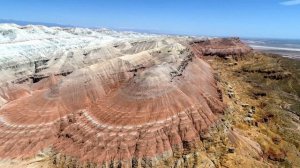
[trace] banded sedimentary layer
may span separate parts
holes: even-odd
[[[246,54],[252,51],[252,48],[251,48],[243,43],[239,38],[216,38],[212,39],[193,40],[190,44],[194,52],[195,53],[201,56],[218,56],[222,57],[231,56],[241,56]]]
[[[63,155],[72,157],[82,162],[92,162],[98,164],[104,164],[114,161],[129,166],[139,164],[140,159],[172,156],[175,152],[179,153],[192,148],[202,132],[206,131],[217,122],[218,114],[223,112],[224,105],[221,101],[211,67],[204,61],[190,50],[185,38],[117,32],[105,30],[75,29],[50,28],[39,26],[22,27],[15,25],[1,25],[1,41],[2,54],[0,58],[1,73],[0,94],[0,158],[24,158],[33,156],[45,148],[50,148]]]

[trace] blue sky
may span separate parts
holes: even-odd
[[[87,27],[102,27],[124,29],[147,30],[162,33],[198,35],[219,36],[261,37],[282,38],[296,38],[300,39],[300,0],[200,0],[0,0],[0,19],[10,19],[26,21],[46,22]]]

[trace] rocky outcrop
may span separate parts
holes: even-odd
[[[252,50],[249,46],[245,44],[238,38],[212,38],[214,39],[196,40],[192,41],[190,44],[194,52],[199,56],[214,56],[214,55],[222,57],[231,56],[229,55],[236,56],[240,56],[248,53],[252,51]]]
[[[25,67],[12,66],[4,68],[11,76],[0,86],[1,90],[0,95],[5,100],[0,110],[0,158],[24,158],[33,156],[43,149],[51,147],[56,154],[52,162],[59,164],[65,162],[77,164],[77,162],[89,164],[90,166],[101,165],[112,165],[118,167],[134,167],[141,164],[152,166],[162,158],[167,158],[175,155],[180,156],[195,149],[201,133],[206,131],[216,123],[219,113],[223,112],[224,105],[220,100],[216,84],[211,67],[204,61],[191,52],[175,38],[162,36],[150,37],[145,41],[144,36],[132,38],[124,35],[124,41],[116,41],[107,42],[106,46],[90,46],[78,49],[76,47],[65,52],[58,49],[55,53],[64,53],[53,55],[46,55],[45,61]],[[25,70],[24,77],[31,73],[35,76],[42,76],[37,80],[29,80],[25,82],[15,82],[23,75],[11,75],[13,71],[18,71]],[[35,62],[35,56],[31,61]],[[62,72],[68,72],[65,76]]]

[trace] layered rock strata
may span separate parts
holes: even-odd
[[[225,57],[230,55],[235,56],[241,56],[248,53],[252,51],[252,48],[245,44],[238,38],[215,38],[211,39],[193,40],[190,44],[194,52],[195,53],[200,56],[212,56],[217,55],[215,56]]]
[[[220,100],[216,84],[211,67],[200,58],[195,56],[183,42],[185,38],[114,32],[106,30],[98,31],[86,29],[69,29],[38,27],[22,27],[14,25],[2,25],[2,42],[0,46],[5,49],[0,57],[1,66],[0,105],[0,158],[24,158],[33,156],[42,150],[49,147],[60,154],[73,157],[82,162],[91,162],[99,164],[104,164],[114,161],[130,162],[126,165],[134,166],[134,159],[160,157],[165,155],[172,156],[174,152],[183,151],[190,148],[194,142],[199,141],[199,135],[215,124],[217,120],[217,115],[223,111],[224,105]],[[42,38],[33,38],[25,34],[42,33]],[[7,41],[7,31],[11,40]],[[20,32],[26,35],[20,37]]]

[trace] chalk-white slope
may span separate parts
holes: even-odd
[[[122,44],[122,48],[130,46],[130,41],[139,41],[145,39],[154,38],[157,36],[153,35],[129,32],[120,32],[104,29],[71,28],[51,27],[31,25],[27,26],[21,26],[13,24],[0,24],[0,83],[18,79],[18,77],[32,75],[44,70],[53,73],[65,73],[61,72],[62,66],[65,71],[72,71],[72,69],[82,67],[88,64],[92,64],[99,61],[99,54],[108,57],[112,55],[118,56],[118,51],[113,46],[118,44]],[[92,54],[83,59],[84,55],[97,49],[97,56]],[[41,64],[46,64],[42,66]]]

